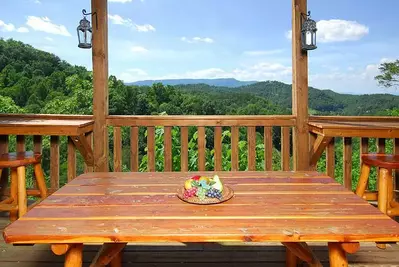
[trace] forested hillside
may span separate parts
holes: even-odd
[[[30,46],[17,41],[0,39],[0,112],[81,114],[91,114],[92,90],[91,72],[83,67],[71,65],[52,54],[35,49]],[[291,85],[273,81],[262,82],[240,87],[219,87],[202,84],[169,86],[157,83],[152,86],[127,86],[113,75],[109,79],[110,103],[110,114],[158,114],[162,112],[169,114],[198,114],[202,115],[221,114],[289,114],[291,105]],[[373,115],[383,115],[387,111],[399,106],[399,96],[388,95],[345,95],[336,93],[332,91],[309,88],[309,102],[312,114]]]

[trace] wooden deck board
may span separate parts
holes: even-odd
[[[188,244],[177,243],[167,246],[160,244],[149,245],[148,244],[129,244],[125,250],[123,260],[123,266],[146,267],[172,267],[176,266],[201,267],[205,265],[209,267],[225,267],[229,266],[233,267],[244,266],[248,267],[273,266],[285,266],[285,249],[281,245],[274,243],[248,243],[244,244],[234,243],[210,243],[204,244],[200,243]],[[64,257],[54,255],[50,250],[49,245],[21,246],[14,246],[5,244],[1,236],[0,241],[0,266],[5,267],[59,267],[63,266]],[[378,250],[373,243],[362,243],[361,249],[355,255],[349,255],[350,266],[399,266],[399,245],[390,246],[385,250]],[[318,243],[312,246],[312,248],[325,266],[328,266],[328,256],[326,244]],[[87,266],[100,246],[86,246],[84,252],[84,266]],[[0,233],[8,222],[8,217],[0,217]]]

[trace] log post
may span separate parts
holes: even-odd
[[[92,20],[93,26],[92,54],[93,72],[93,105],[94,131],[94,171],[108,171],[108,134],[106,122],[106,118],[108,114],[108,21],[107,0],[91,0],[91,10],[94,15]]]
[[[301,48],[301,13],[307,14],[307,0],[292,0],[292,70],[293,74],[292,95],[292,112],[296,117],[296,127],[294,127],[293,135],[294,163],[294,170],[309,170],[309,143],[308,114],[308,59],[307,52],[303,52]]]

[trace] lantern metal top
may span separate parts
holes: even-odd
[[[305,19],[302,24],[302,31],[316,32],[317,30],[317,26],[316,22],[312,19],[310,18],[311,14],[310,10],[307,14],[303,14],[305,17]]]

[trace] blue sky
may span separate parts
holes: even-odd
[[[288,34],[291,27],[291,0],[113,0],[109,0],[109,61],[110,73],[127,82],[148,79],[181,78],[210,78],[231,77],[241,80],[276,80],[291,83],[291,41]],[[399,31],[397,15],[399,8],[399,1],[395,0],[376,1],[366,0],[308,0],[308,7],[318,24],[318,49],[309,53],[309,82],[311,86],[341,92],[360,93],[395,92],[377,86],[373,78],[378,72],[378,65],[382,62],[399,58]],[[30,44],[35,47],[55,54],[73,64],[85,66],[91,70],[91,51],[79,49],[77,45],[76,28],[82,16],[81,12],[83,8],[90,10],[90,0],[0,0],[0,36],[4,38],[13,38]]]

